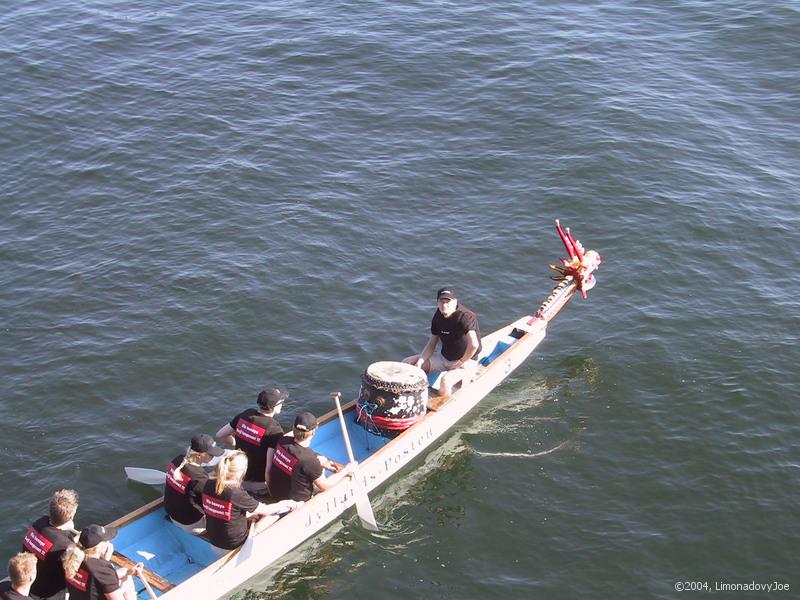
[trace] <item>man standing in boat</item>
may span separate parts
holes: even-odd
[[[452,287],[439,288],[437,295],[437,309],[431,321],[431,335],[421,353],[405,358],[403,362],[416,365],[427,373],[442,371],[442,376],[439,383],[438,392],[441,396],[451,395],[453,386],[461,381],[463,385],[471,381],[474,376],[478,366],[476,359],[481,350],[480,333],[477,314],[468,308],[460,306],[455,292]],[[441,350],[436,352],[437,344],[441,341]]]
[[[276,449],[272,463],[270,477],[270,491],[273,498],[277,500],[289,499],[300,502],[309,500],[313,494],[315,486],[323,491],[331,488],[344,478],[353,474],[357,465],[355,462],[342,466],[319,454],[310,448],[312,438],[317,430],[317,418],[307,411],[296,415],[292,435],[283,436]],[[332,471],[336,474],[325,477],[324,470]]]
[[[277,444],[284,434],[283,428],[275,417],[280,413],[283,402],[288,398],[288,392],[275,388],[262,390],[257,396],[257,408],[247,409],[237,415],[217,432],[215,438],[219,441],[240,449],[247,455],[248,466],[242,486],[246,492],[259,496],[267,495],[267,478],[272,455]]]
[[[61,600],[66,597],[67,585],[62,564],[62,556],[67,548],[73,543],[76,534],[74,520],[78,505],[78,493],[71,489],[60,489],[55,492],[51,498],[49,506],[49,514],[36,520],[28,530],[23,541],[23,549],[35,555],[38,561],[35,579],[32,584],[30,593],[32,597],[51,600]]]

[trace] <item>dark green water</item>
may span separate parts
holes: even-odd
[[[670,598],[700,593],[674,590],[677,582],[788,584],[778,597],[797,597],[800,483],[799,285],[797,281],[800,168],[800,11],[796,2],[324,3],[86,2],[78,6],[37,0],[0,3],[0,355],[3,495],[0,504],[3,561],[16,551],[27,524],[44,511],[51,491],[69,485],[81,493],[78,524],[108,521],[154,497],[155,491],[124,480],[124,465],[162,468],[196,430],[213,432],[270,383],[291,388],[287,419],[297,410],[327,411],[330,390],[355,396],[361,371],[373,361],[403,358],[423,345],[437,287],[455,284],[487,332],[534,309],[550,290],[547,265],[564,253],[552,228],[557,217],[606,258],[588,302],[576,299],[552,325],[540,350],[410,472],[372,496],[382,534],[365,534],[351,514],[248,584],[239,598]],[[764,597],[767,592],[718,592],[715,597]]]

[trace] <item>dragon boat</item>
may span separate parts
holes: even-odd
[[[311,443],[313,449],[337,462],[348,463],[348,448],[342,431],[346,428],[355,459],[360,463],[354,479],[345,479],[327,491],[318,493],[300,508],[284,516],[259,533],[251,536],[243,547],[219,557],[203,537],[194,536],[173,525],[166,517],[160,498],[110,523],[121,529],[115,541],[115,562],[123,566],[143,561],[149,589],[137,580],[139,599],[158,597],[168,600],[192,600],[224,597],[288,552],[319,532],[352,506],[367,500],[365,494],[379,487],[427,450],[525,360],[543,340],[549,323],[578,291],[584,297],[595,284],[594,273],[602,259],[594,250],[585,251],[580,243],[556,221],[556,228],[569,255],[559,266],[549,265],[559,273],[551,278],[559,282],[536,312],[522,317],[483,337],[478,369],[471,383],[456,386],[448,397],[428,396],[427,385],[436,386],[437,373],[427,376],[424,408],[408,417],[392,418],[376,414],[375,394],[363,386],[359,398],[343,405],[343,423],[335,409],[318,418],[319,428]]]

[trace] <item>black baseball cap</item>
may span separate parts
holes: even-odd
[[[438,290],[437,295],[437,300],[444,298],[449,299],[458,299],[454,288],[450,287],[443,287]]]
[[[317,427],[317,419],[312,413],[308,412],[304,412],[297,415],[294,422],[294,428],[295,428],[301,431],[311,431]]]
[[[263,408],[270,410],[274,409],[278,404],[288,398],[289,394],[287,391],[276,388],[263,389],[258,395],[257,400],[257,404]]]
[[[198,452],[202,452],[207,453],[213,456],[220,456],[224,454],[224,450],[218,446],[217,447],[215,440],[210,435],[201,433],[193,436],[191,440],[191,450]]]
[[[103,541],[108,541],[116,537],[119,528],[113,527],[105,527],[95,524],[91,524],[82,530],[79,537],[79,542],[83,548],[93,548]]]

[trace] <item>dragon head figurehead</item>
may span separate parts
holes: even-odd
[[[585,251],[581,243],[572,236],[569,228],[562,229],[560,222],[556,219],[556,229],[569,255],[569,259],[561,258],[562,266],[554,265],[549,265],[551,269],[557,271],[559,275],[550,276],[553,280],[562,281],[571,278],[584,299],[587,297],[587,292],[593,288],[596,283],[594,273],[602,262],[601,256],[594,250]]]

